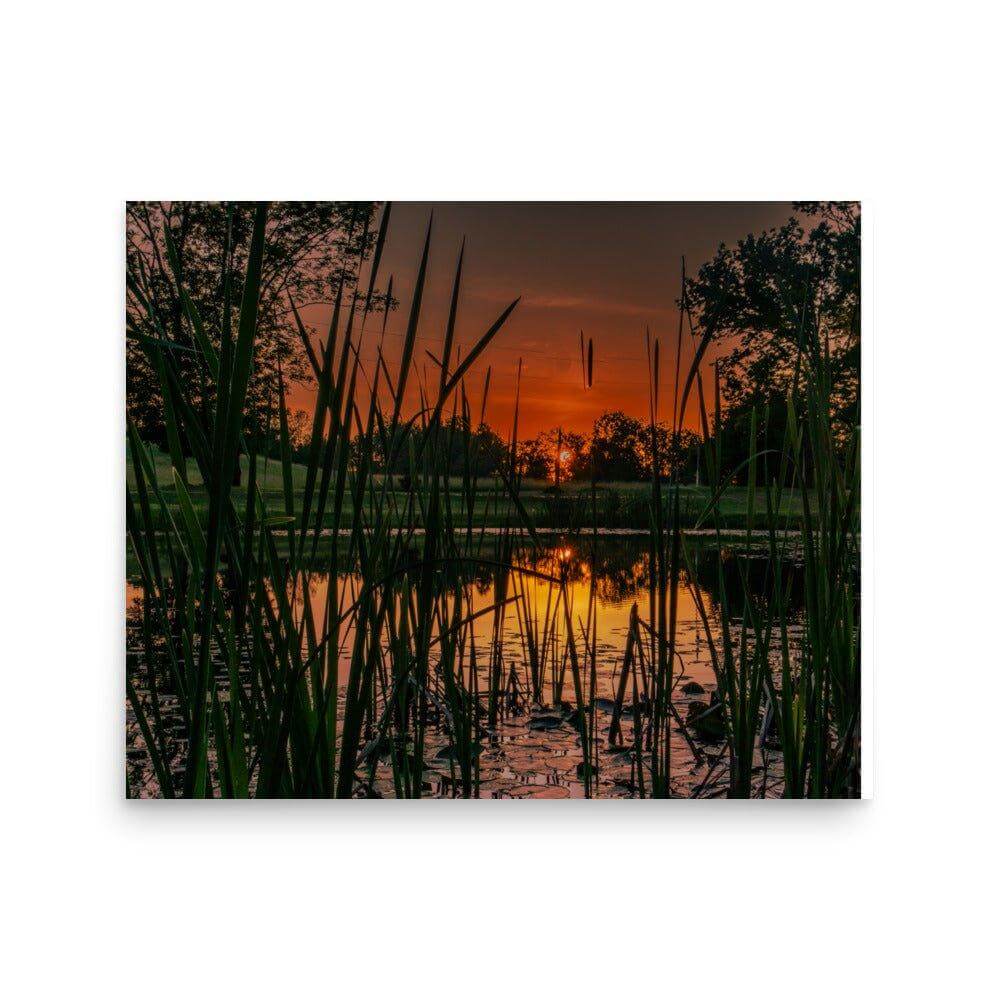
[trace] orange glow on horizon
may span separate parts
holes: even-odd
[[[398,370],[419,257],[432,208],[434,219],[429,266],[404,407],[407,415],[417,411],[422,387],[426,398],[435,399],[439,373],[428,354],[438,357],[444,337],[459,246],[467,238],[452,369],[515,298],[521,300],[465,377],[465,390],[475,420],[482,406],[487,367],[491,373],[484,420],[504,439],[512,432],[516,399],[520,441],[556,427],[589,435],[596,417],[615,409],[648,424],[650,379],[646,350],[646,328],[660,342],[659,421],[672,419],[682,254],[690,275],[714,255],[720,243],[733,244],[748,233],[784,223],[792,211],[789,203],[438,203],[395,202],[377,283],[383,289],[391,274],[397,306],[388,316],[383,356],[393,377]],[[367,404],[365,384],[373,377],[383,315],[373,314],[355,335],[367,379],[359,376],[358,408]],[[302,318],[316,333],[314,344],[325,337],[332,311],[328,305],[303,306]],[[289,407],[313,413],[315,386],[295,385],[289,389]],[[594,343],[593,385],[585,390],[580,351],[580,332]],[[680,423],[685,430],[701,431],[695,392]],[[696,347],[687,331],[681,336],[681,371],[685,374]],[[712,346],[702,362],[702,375],[711,385],[711,364],[721,351]]]

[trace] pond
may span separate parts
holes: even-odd
[[[565,595],[580,661],[592,650],[592,673],[586,678],[588,701],[593,700],[592,732],[597,768],[591,791],[595,797],[634,797],[648,790],[650,779],[646,709],[652,636],[640,625],[641,646],[626,686],[620,683],[632,616],[642,623],[650,620],[650,562],[645,539],[627,536],[543,537],[540,548],[523,547],[514,551],[514,562],[526,570],[502,586],[519,598],[501,607],[496,574],[487,567],[467,567],[461,574],[464,617],[487,610],[469,623],[468,647],[474,654],[461,662],[462,680],[468,690],[489,690],[492,651],[504,687],[494,716],[478,723],[478,796],[484,798],[568,798],[584,796],[582,739],[574,720],[575,698],[565,610],[559,611],[560,592]],[[721,585],[732,602],[742,570],[752,595],[771,587],[770,565],[765,558],[744,559],[692,538],[691,574],[682,572],[677,604],[673,705],[677,711],[671,725],[671,793],[681,797],[710,797],[725,794],[728,778],[725,746],[709,724],[694,725],[692,713],[712,705],[716,678],[702,611],[715,635]],[[422,794],[432,797],[461,795],[461,775],[454,758],[439,677],[429,688],[431,714],[423,754]],[[331,598],[342,607],[355,601],[363,583],[356,572],[340,572],[333,596],[328,572],[309,573],[309,599],[290,591],[297,617],[309,606],[317,636],[324,633],[324,612]],[[142,586],[134,578],[126,584],[128,669],[141,697],[148,697],[141,631]],[[136,795],[156,795],[159,791],[133,714],[128,709],[127,754],[130,785]],[[755,763],[760,795],[781,796],[781,755],[772,741],[761,739]],[[397,793],[388,753],[374,755],[358,794],[389,798]],[[185,729],[165,679],[159,700],[182,759]],[[354,635],[349,626],[339,638],[338,677],[342,713]],[[801,607],[801,570],[790,561],[785,567],[793,617]]]

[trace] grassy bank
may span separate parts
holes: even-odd
[[[580,528],[593,526],[595,513],[597,526],[609,528],[649,528],[653,485],[638,482],[566,483],[557,490],[543,481],[526,479],[521,482],[519,496],[534,525],[547,528]],[[477,494],[473,511],[473,526],[498,528],[511,523],[519,515],[508,497],[485,489]],[[680,523],[687,528],[708,523],[705,513],[714,492],[706,485],[682,484],[678,486]],[[284,503],[284,478],[280,459],[256,458],[256,486],[264,503],[279,510]],[[158,486],[174,519],[182,515],[170,456],[152,447],[150,454]],[[746,526],[746,489],[724,492],[716,506],[720,525],[731,530]],[[195,461],[186,462],[187,492],[196,516],[205,524],[209,507],[209,495]],[[306,465],[290,462],[289,468],[294,510],[301,515],[308,476]],[[232,496],[245,506],[250,460],[244,454],[239,460],[241,467],[241,485],[232,487]],[[778,514],[783,517],[799,516],[803,507],[799,494],[785,493]],[[461,496],[463,487],[461,476],[443,476],[441,485],[456,499]],[[338,527],[349,528],[355,515],[351,496],[345,496]],[[398,476],[386,493],[396,499],[399,510],[407,492]],[[334,528],[335,512],[326,509],[319,522],[323,528]],[[127,481],[130,489],[135,489],[135,474],[130,454],[127,458]],[[756,509],[764,509],[766,490],[756,490]],[[162,511],[153,513],[159,530],[168,527]],[[373,474],[372,483],[384,486],[381,474]]]

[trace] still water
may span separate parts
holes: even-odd
[[[547,580],[525,574],[517,576],[521,601],[475,619],[471,626],[477,651],[479,690],[488,689],[488,653],[495,634],[500,638],[505,679],[514,691],[528,692],[532,659],[539,673],[540,704],[515,696],[505,714],[484,735],[480,763],[480,798],[566,798],[583,796],[581,740],[569,717],[574,685],[568,665],[564,610],[557,611],[559,588]],[[644,540],[626,537],[550,540],[539,550],[517,552],[514,561],[535,571],[564,579],[580,659],[589,635],[596,653],[594,740],[598,755],[598,773],[594,793],[599,797],[635,797],[640,790],[640,776],[648,789],[648,755],[634,753],[635,725],[628,696],[621,722],[624,747],[613,747],[609,734],[633,605],[642,619],[650,619],[650,571]],[[720,565],[718,551],[696,549],[690,576],[683,573],[678,598],[674,701],[678,717],[671,728],[672,788],[675,795],[709,797],[724,793],[727,778],[725,746],[682,724],[692,702],[708,703],[717,684],[698,602],[702,602],[712,629],[717,615]],[[425,752],[424,795],[442,797],[459,794],[458,769],[452,759],[444,732],[430,728]],[[134,717],[129,712],[127,753],[133,785],[142,795],[157,792]],[[126,586],[130,668],[141,686],[141,642],[137,636],[142,590],[134,580]],[[466,578],[464,615],[491,608],[499,601],[492,575],[485,571]],[[757,764],[761,790],[768,796],[781,795],[781,755],[764,745]],[[322,634],[330,580],[325,573],[310,574],[309,602],[317,634]],[[394,793],[391,765],[380,759],[363,794],[391,797]],[[341,606],[352,601],[362,586],[357,574],[340,573],[336,596]],[[353,634],[349,628],[341,635],[339,680],[342,690],[347,681]],[[766,562],[751,559],[745,566],[752,589],[768,587]],[[738,576],[738,560],[722,552],[722,579]],[[793,607],[798,597],[798,573],[789,566]],[[532,658],[526,640],[526,630],[534,629],[537,654]],[[301,615],[307,602],[293,594],[296,613]],[[471,666],[464,664],[465,682],[471,686]],[[740,589],[726,585],[729,595]]]

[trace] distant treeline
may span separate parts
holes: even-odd
[[[513,472],[520,477],[557,483],[588,481],[640,481],[651,479],[653,462],[653,435],[649,425],[618,411],[603,413],[594,423],[591,434],[585,434],[554,428],[516,443],[516,460],[512,462],[512,445],[485,422],[473,431],[462,417],[453,417],[443,422],[444,435],[437,442],[438,454],[443,442],[447,448],[443,460],[456,470],[466,468],[465,453],[468,448],[472,472],[485,476]],[[676,472],[683,481],[693,481],[698,477],[701,437],[687,430],[676,435],[661,423],[656,430],[661,475],[666,476]],[[297,411],[288,418],[293,460],[305,461],[309,447],[312,420],[305,411]],[[390,471],[401,476],[409,471],[409,447],[396,448],[397,456]],[[258,438],[260,452],[277,456],[279,445],[276,427],[270,435]],[[387,471],[385,456],[379,448],[373,456],[374,467],[381,472]],[[410,433],[418,450],[422,429],[418,428]]]

